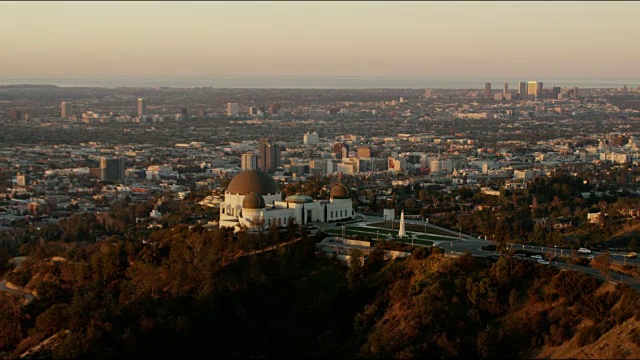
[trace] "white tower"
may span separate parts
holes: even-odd
[[[404,210],[402,210],[400,220],[400,225],[398,235],[400,238],[406,237],[405,225],[404,214]]]

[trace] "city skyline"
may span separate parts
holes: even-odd
[[[633,19],[640,13],[640,4],[624,2],[452,2],[319,2],[241,2],[98,2],[2,2],[0,6],[0,27],[5,35],[0,40],[0,46],[11,51],[0,60],[0,77],[161,76],[383,76],[522,78],[640,78],[640,72],[632,61],[640,52],[626,40],[640,28]]]

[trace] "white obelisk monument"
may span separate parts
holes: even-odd
[[[405,210],[402,210],[400,220],[400,225],[398,235],[398,237],[402,238],[406,236],[405,228],[404,211]]]

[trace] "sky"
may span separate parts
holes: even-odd
[[[640,31],[640,2],[491,2],[487,1],[455,2],[194,2],[187,1],[42,2],[1,1],[0,7],[0,77],[161,76],[274,76],[451,77],[506,77],[612,79],[640,78],[640,47],[635,43]]]

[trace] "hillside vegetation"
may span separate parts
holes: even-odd
[[[464,255],[458,258],[445,257],[438,249],[419,248],[410,258],[384,263],[380,251],[375,251],[366,263],[346,267],[334,258],[315,253],[313,237],[257,255],[239,248],[237,244],[265,241],[264,235],[252,236],[221,231],[190,230],[180,226],[172,230],[159,231],[146,245],[111,238],[92,245],[50,243],[30,249],[30,259],[7,276],[18,285],[37,290],[37,299],[23,307],[20,297],[0,293],[0,355],[14,358],[24,354],[52,357],[114,357],[159,358],[194,357],[395,358],[458,357],[483,358],[588,357],[640,358],[640,330],[640,297],[629,287],[603,283],[587,275],[512,259],[490,260]]]

